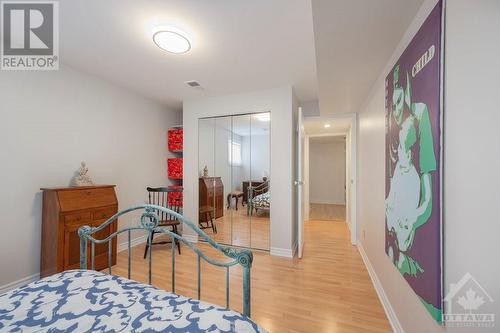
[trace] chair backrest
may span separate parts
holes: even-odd
[[[174,193],[178,193],[183,192],[183,188],[173,188],[159,187],[157,188],[147,187],[149,204],[164,207],[169,209],[177,213],[181,213],[181,204],[177,196],[173,196],[168,194]],[[176,219],[174,216],[162,211],[157,211],[158,216],[162,222],[175,221]]]

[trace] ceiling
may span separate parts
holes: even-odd
[[[330,134],[334,135],[347,133],[349,131],[351,124],[351,120],[349,116],[345,118],[331,119],[320,119],[318,118],[306,119],[303,124],[305,133],[308,135],[323,135]],[[323,126],[328,123],[330,126],[328,129]]]
[[[286,85],[293,85],[295,93],[301,103],[319,100],[319,108],[322,115],[353,112],[358,110],[423,0],[211,0],[60,0],[60,59],[65,64],[131,90],[173,109],[181,109],[183,100],[266,89]],[[152,42],[152,29],[159,25],[170,25],[187,32],[192,40],[192,51],[183,55],[176,55],[161,50]],[[185,81],[197,80],[203,87],[195,88],[187,86]]]
[[[115,84],[135,91],[142,95],[175,109],[180,109],[184,99],[260,90],[293,84],[299,101],[317,100],[317,87],[311,2],[302,0],[254,0],[250,1],[214,0],[60,0],[60,59],[64,64],[100,77]],[[192,51],[183,55],[171,54],[161,50],[152,41],[152,28],[158,25],[172,25],[188,33],[192,39]],[[196,79],[203,88],[190,88],[183,82]]]
[[[424,1],[422,0],[312,0],[313,17],[318,85],[318,93],[321,115],[327,114],[357,112],[369,93],[373,84],[383,69],[413,18]]]

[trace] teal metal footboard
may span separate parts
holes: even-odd
[[[80,239],[80,265],[81,269],[87,269],[88,247],[90,241],[90,255],[91,269],[94,269],[95,251],[95,244],[108,244],[108,271],[111,275],[112,257],[112,239],[122,233],[127,233],[128,237],[128,277],[130,280],[131,270],[131,233],[134,229],[148,232],[148,244],[150,249],[148,259],[148,281],[151,285],[152,267],[152,249],[151,245],[153,232],[164,234],[170,237],[172,241],[171,262],[172,260],[172,292],[175,292],[175,272],[176,240],[183,243],[195,252],[198,257],[198,276],[197,295],[199,300],[201,296],[201,259],[213,265],[220,267],[224,267],[226,271],[226,308],[229,308],[229,269],[231,266],[240,265],[243,271],[243,314],[250,317],[251,309],[250,272],[253,259],[253,255],[251,251],[244,249],[237,249],[220,245],[212,239],[197,226],[178,213],[164,207],[153,205],[144,204],[126,209],[117,213],[98,227],[83,226],[79,228],[78,232]],[[225,262],[210,258],[192,243],[180,236],[163,227],[158,227],[159,219],[158,212],[163,212],[174,217],[193,230],[213,247],[232,260]],[[140,225],[133,227],[123,228],[111,234],[107,237],[103,239],[97,239],[93,237],[94,234],[105,228],[119,217],[123,215],[136,210],[144,210],[140,218]]]

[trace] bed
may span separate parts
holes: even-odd
[[[269,211],[271,204],[271,198],[269,190],[269,184],[271,183],[267,179],[265,182],[255,187],[248,187],[248,193],[249,201],[247,207],[247,215],[252,215],[253,209],[257,213],[259,209],[265,211]]]
[[[269,191],[258,195],[252,199],[252,207],[257,210],[257,209],[268,210],[270,209],[270,199],[271,199]]]
[[[210,238],[195,225],[180,215],[161,206],[141,205],[118,213],[97,228],[87,227],[80,228],[80,270],[71,270],[53,275],[0,295],[0,332],[198,332],[236,332],[249,333],[266,332],[260,326],[250,319],[250,269],[253,257],[250,251],[221,246]],[[149,285],[130,280],[130,236],[132,230],[145,230],[150,234],[159,232],[178,240],[189,247],[198,254],[198,300],[175,294],[175,253],[176,243],[172,241],[172,293]],[[128,278],[112,275],[111,264],[108,273],[98,272],[87,268],[88,262],[93,269],[95,244],[107,243],[111,249],[111,239],[121,233],[128,233],[129,267]],[[200,260],[226,268],[226,306],[217,306],[200,300]],[[227,261],[219,261],[208,257],[194,245],[182,237],[158,226],[158,211],[166,212],[175,216],[207,240],[207,242],[231,259]],[[235,265],[243,266],[243,314],[229,310],[229,268]],[[104,239],[95,239],[93,235],[122,215],[138,209],[144,209],[139,226],[122,229]],[[151,283],[152,252],[149,250],[149,282]],[[87,257],[89,251],[91,255],[89,261]]]

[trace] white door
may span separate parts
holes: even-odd
[[[297,207],[298,229],[298,257],[302,259],[304,244],[304,209],[303,205],[304,201],[304,182],[303,184],[304,179],[303,175],[304,171],[304,137],[303,120],[302,109],[300,106],[298,110],[297,135],[297,179],[295,183],[297,187]]]

